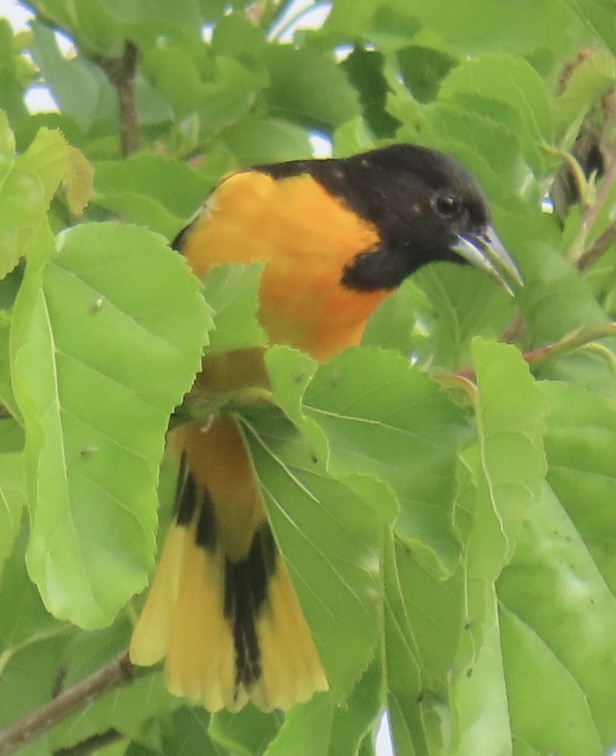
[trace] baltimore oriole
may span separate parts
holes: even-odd
[[[178,236],[175,244],[199,277],[218,264],[263,262],[259,316],[270,342],[291,345],[323,362],[360,340],[369,314],[417,268],[433,261],[467,262],[485,270],[508,289],[510,281],[520,281],[516,267],[492,230],[487,200],[474,179],[454,159],[429,149],[408,145],[395,145],[345,159],[293,161],[232,173],[217,186],[193,221]],[[166,680],[171,691],[201,702],[210,710],[239,710],[250,697],[261,709],[286,708],[328,687],[326,677],[286,568],[269,527],[259,488],[241,431],[232,417],[221,413],[203,423],[190,422],[169,433],[169,445],[179,461],[175,522],[168,534],[157,573],[131,642],[130,657],[135,664],[150,665],[166,656]],[[216,395],[250,386],[269,386],[261,350],[253,349],[206,357],[195,390]]]

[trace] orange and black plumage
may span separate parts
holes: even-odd
[[[243,170],[224,178],[192,222],[179,234],[174,244],[185,256],[196,275],[202,276],[220,263],[264,263],[260,287],[259,319],[271,343],[288,344],[323,362],[360,341],[369,315],[417,268],[435,261],[469,263],[481,268],[509,288],[509,281],[519,281],[518,271],[491,228],[488,202],[475,180],[453,159],[435,151],[411,145],[395,145],[345,159],[295,161]],[[132,640],[130,653],[133,663],[148,665],[165,658],[167,684],[171,691],[200,702],[212,712],[224,708],[237,711],[250,699],[263,710],[285,709],[327,688],[326,674],[269,525],[249,451],[236,420],[223,410],[201,422],[192,421],[169,432],[169,446],[178,462],[176,516],[163,549],[158,570]],[[192,392],[215,399],[254,386],[269,387],[261,349],[206,356]]]

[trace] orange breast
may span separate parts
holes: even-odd
[[[367,319],[376,306],[387,296],[387,292],[357,292],[342,286],[340,282],[345,267],[357,254],[375,249],[379,242],[377,229],[370,223],[359,218],[338,199],[333,197],[308,174],[279,180],[257,172],[241,172],[233,175],[223,181],[211,196],[202,215],[187,239],[185,253],[195,273],[200,276],[216,265],[233,262],[245,263],[266,262],[261,285],[260,319],[272,343],[284,343],[300,349],[322,361],[360,340]]]

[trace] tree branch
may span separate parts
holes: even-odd
[[[28,715],[22,720],[0,732],[0,755],[4,756],[14,753],[19,749],[53,727],[68,716],[104,694],[133,680],[133,666],[128,659],[128,652],[125,651],[81,682],[63,692],[46,704]]]
[[[137,69],[138,51],[134,43],[126,40],[122,55],[117,58],[98,58],[97,62],[105,71],[111,83],[116,88],[120,125],[120,135],[122,155],[126,158],[138,150],[139,142],[139,136],[137,114],[135,85],[134,81]]]

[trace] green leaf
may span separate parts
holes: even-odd
[[[27,565],[51,613],[87,628],[108,624],[128,597],[144,587],[153,555],[157,475],[167,421],[198,369],[209,319],[197,284],[181,258],[168,249],[161,237],[138,228],[106,224],[80,226],[66,232],[59,240],[58,251],[45,266],[30,264],[16,304],[13,367],[15,397],[24,416],[27,433],[28,482],[32,504],[32,530]]]
[[[10,127],[8,119],[5,113],[0,111],[0,182],[3,182],[6,176],[11,169],[14,160],[15,146],[15,137]]]
[[[43,202],[48,207],[59,185],[66,175],[69,156],[69,147],[63,135],[57,130],[52,130],[45,128],[41,128],[24,154],[17,157],[15,161],[15,169],[26,171],[36,174],[43,186]]]
[[[102,161],[95,164],[95,187],[93,202],[159,232],[172,239],[205,199],[211,187],[200,174],[179,161],[152,155],[136,155],[122,161]]]
[[[0,581],[0,727],[14,723],[34,709],[49,701],[56,680],[62,652],[72,632],[70,627],[57,621],[48,614],[35,587],[28,577],[24,562],[24,537],[17,542],[5,564]]]
[[[616,596],[616,522],[613,515],[613,493],[616,482],[616,471],[613,463],[616,453],[616,407],[611,397],[604,397],[596,392],[559,382],[542,383],[549,410],[549,421],[546,438],[546,447],[549,463],[548,480],[592,558],[611,592]]]
[[[26,504],[26,496],[25,475],[23,453],[0,453],[0,577],[2,573],[3,563],[10,553],[20,528],[23,510]]]
[[[426,299],[416,284],[416,277],[403,282],[401,287],[378,307],[369,319],[360,343],[365,346],[379,346],[383,348],[395,350],[408,356],[417,354],[416,331],[417,321],[420,316],[422,306],[427,307]]]
[[[295,706],[287,715],[277,734],[265,751],[264,756],[285,756],[290,753],[300,756],[311,756],[318,753],[323,754],[330,752],[330,745],[332,721],[335,708],[330,696],[323,694],[317,694],[309,702]]]
[[[9,455],[15,454],[19,452],[23,452],[25,441],[23,427],[17,422],[11,418],[0,419],[0,451]],[[25,496],[25,484],[23,490]]]
[[[286,418],[278,410],[262,408],[242,417],[255,466],[260,479],[270,522],[279,547],[285,559],[301,604],[313,633],[332,692],[337,700],[346,697],[373,657],[377,636],[380,554],[385,517],[370,502],[366,502],[349,487],[327,476],[307,445]]]
[[[47,208],[44,198],[44,188],[38,176],[28,171],[12,168],[0,186],[0,279],[13,270],[19,259],[27,250],[37,229],[44,220]]]
[[[345,40],[358,40],[372,45],[376,44],[384,50],[395,50],[408,45],[408,41],[417,34],[420,28],[416,15],[416,9],[404,0],[353,0],[337,0],[333,5],[332,9],[324,25],[323,32],[334,35],[335,40],[341,37]]]
[[[112,88],[103,73],[92,64],[87,62],[81,57],[68,61],[60,51],[52,30],[39,22],[34,22],[32,54],[35,61],[40,68],[56,101],[64,113],[71,116],[84,131],[88,131],[97,117],[97,109],[101,103],[103,91],[107,90],[108,97],[112,98]]]
[[[82,214],[91,196],[94,172],[94,168],[87,159],[82,151],[74,147],[70,147],[69,151],[65,178],[67,203],[71,213],[78,215]]]
[[[553,218],[542,217],[538,211],[526,208],[521,210],[494,207],[495,225],[509,250],[519,264],[526,285],[516,293],[516,300],[527,323],[532,345],[539,345],[555,341],[579,330],[588,330],[606,323],[606,314],[595,298],[587,281],[565,259],[557,247],[559,240],[555,233]]]
[[[472,56],[484,51],[500,52],[504,49],[524,57],[538,50],[550,50],[564,60],[578,52],[588,35],[582,36],[579,26],[570,10],[559,0],[544,0],[540,3],[512,3],[507,0],[465,0],[464,4],[452,0],[443,0],[439,3],[421,2],[414,5],[414,12],[421,24],[447,48],[466,56]]]
[[[543,81],[533,68],[524,60],[507,54],[486,54],[467,60],[451,71],[441,84],[440,95],[441,100],[454,100],[470,95],[474,97],[479,96],[508,104],[519,115],[525,131],[520,135],[528,145],[529,152],[537,150],[532,143],[551,142],[553,128],[550,104]]]
[[[145,42],[164,34],[173,38],[177,36],[187,43],[198,45],[200,17],[198,13],[198,4],[192,0],[186,0],[172,9],[165,0],[135,0],[129,4],[118,0],[76,0],[68,5],[62,0],[45,0],[44,10],[46,19],[52,20],[78,38],[85,49],[92,55],[103,55],[107,57],[118,57],[122,51],[124,40],[139,38]]]
[[[356,47],[351,54],[342,64],[353,86],[358,90],[365,120],[374,136],[378,138],[392,137],[399,122],[388,113],[385,108],[388,88],[386,79],[384,75],[385,59],[383,54],[373,51],[369,51]]]
[[[205,133],[209,135],[215,134],[223,129],[232,125],[252,111],[256,97],[266,85],[266,77],[264,73],[241,63],[233,58],[218,56],[215,60],[213,80],[205,83],[204,96],[199,104],[198,111]]]
[[[439,579],[421,566],[410,548],[401,541],[391,541],[386,550],[385,573],[385,634],[384,645],[389,711],[395,745],[398,753],[422,753],[434,748],[434,753],[447,752],[447,734],[451,729],[451,717],[446,705],[449,691],[450,680],[463,619],[464,584],[460,570],[446,580]]]
[[[461,756],[474,756],[479,753],[508,754],[513,752],[517,742],[513,740],[510,719],[508,694],[503,666],[502,640],[499,626],[498,605],[494,585],[486,589],[481,650],[470,666],[466,665],[459,671],[452,690],[452,708],[456,715],[454,734],[455,753]],[[474,630],[467,624],[464,629],[467,636]]]
[[[196,112],[199,116],[204,134],[211,137],[249,114],[253,107],[256,96],[268,82],[266,75],[232,57],[220,55],[212,60],[204,59],[203,53],[196,56],[184,47],[169,46],[151,49],[144,59],[144,66],[158,90],[162,92],[181,118]]]
[[[616,30],[613,23],[613,6],[610,0],[566,0],[566,4],[575,12],[579,15],[580,19],[591,28],[597,38],[603,41],[613,54],[616,54]]]
[[[0,173],[0,279],[13,270],[21,255],[26,254],[38,229],[47,222],[46,212],[57,189],[67,173],[70,152],[66,141],[59,131],[40,128],[26,152],[12,160],[13,139],[5,124],[2,140],[4,148]]]
[[[397,54],[397,59],[400,67],[400,71],[408,88],[420,102],[428,102],[436,98],[442,78],[456,65],[456,59],[445,52],[431,48],[412,45],[401,50]]]
[[[359,114],[360,110],[359,98],[356,91],[350,84],[342,71],[330,57],[311,51],[295,49],[289,46],[272,46],[267,49],[265,59],[270,77],[270,87],[267,93],[269,106],[272,111],[304,124],[325,127],[334,127]]]
[[[119,34],[124,38],[137,38],[144,44],[164,34],[168,38],[180,41],[185,45],[194,48],[199,47],[201,42],[201,27],[202,19],[197,0],[185,0],[181,3],[171,5],[165,0],[137,0],[127,3],[122,0],[77,0],[83,9],[82,24],[87,20],[87,28],[80,28],[80,34],[89,36],[93,44],[100,47],[101,35],[105,44],[109,44],[101,32],[101,26],[109,29],[108,35]]]
[[[220,756],[220,750],[213,745],[208,735],[208,726],[211,720],[209,715],[205,710],[183,707],[171,713],[168,717],[162,719],[161,725],[162,735],[162,753],[168,753],[177,756],[191,756],[198,753],[202,756]]]
[[[456,519],[462,534],[468,533],[464,564],[467,585],[465,592],[465,633],[461,634],[457,662],[459,697],[468,684],[460,682],[464,671],[474,667],[486,652],[482,647],[487,633],[493,632],[494,583],[505,565],[511,560],[523,523],[531,514],[541,494],[546,468],[543,441],[545,414],[544,400],[519,352],[512,346],[475,338],[472,343],[478,391],[476,404],[477,444],[467,450],[464,457],[472,476],[475,492],[468,484],[460,486]],[[468,725],[464,720],[478,715],[474,709],[472,714],[463,716],[459,725],[462,732]],[[484,700],[480,689],[476,689],[479,710]],[[465,528],[460,518],[464,513],[471,523]]]
[[[120,30],[112,23],[101,2],[94,0],[87,2],[79,0],[68,5],[61,0],[46,0],[44,10],[47,18],[55,20],[61,28],[65,28],[72,34],[79,37],[86,47],[92,48],[98,52],[117,56],[121,53],[122,41]]]
[[[563,139],[565,148],[570,147],[578,134],[582,120],[588,111],[598,100],[605,93],[613,89],[616,79],[616,62],[613,55],[609,54],[606,50],[600,48],[591,51],[572,69],[565,82],[565,86],[554,102],[554,115],[557,134]]]
[[[210,336],[210,344],[208,348],[208,354],[266,345],[266,336],[257,319],[259,301],[258,297],[261,273],[263,269],[263,264],[241,265],[230,264],[215,267],[203,278],[203,287],[204,297],[213,310],[215,327]]]
[[[461,413],[429,378],[415,369],[402,356],[371,348],[357,348],[348,350],[320,368],[308,387],[304,403],[306,416],[316,423],[326,435],[331,449],[330,470],[336,475],[360,472],[380,479],[395,492],[401,505],[395,531],[410,543],[430,568],[448,573],[459,559],[459,545],[452,526],[452,515],[455,480],[456,455],[464,432]]]
[[[39,130],[26,152],[14,158],[14,141],[5,119],[0,122],[0,140],[2,144],[2,154],[0,164],[0,279],[14,268],[20,256],[26,254],[39,227],[46,222],[46,214],[53,195],[66,174],[68,164],[69,148],[61,133],[44,128]]]
[[[520,129],[519,118],[505,119],[502,115],[502,108],[493,107],[484,100],[485,112],[479,111],[475,97],[471,104],[464,98],[456,98],[455,102],[444,100],[426,108],[426,118],[433,137],[443,143],[462,143],[485,158],[509,192],[521,193],[528,190],[528,185],[532,178],[531,172],[523,157],[519,135]]]
[[[280,726],[280,718],[277,713],[262,713],[250,704],[239,712],[233,713],[222,711],[212,715],[208,731],[209,738],[228,752],[236,753],[240,756],[253,756],[254,752],[262,753],[269,741],[274,737]]]
[[[476,527],[472,533],[468,548],[468,569],[471,576],[495,580],[502,568],[511,558],[522,524],[539,498],[546,471],[546,463],[543,447],[545,411],[543,398],[518,350],[511,346],[474,338],[472,347],[479,394],[476,412],[478,439],[479,466],[476,470],[478,490],[475,518]]]
[[[473,336],[480,335],[486,338],[496,338],[512,319],[514,302],[496,283],[482,272],[469,267],[460,268],[445,263],[426,267],[413,277],[412,286],[420,287],[430,306],[415,295],[415,310],[419,323],[429,323],[429,330],[418,328],[413,335],[410,350],[422,364],[434,365],[435,369],[450,371],[467,366],[471,360],[470,341]]]
[[[310,158],[312,154],[308,130],[282,119],[248,116],[222,132],[219,137],[222,142],[234,155],[237,165],[244,167],[259,164],[275,163],[300,158]]]
[[[28,110],[24,101],[24,94],[19,75],[19,67],[20,59],[15,50],[16,46],[12,27],[7,18],[1,18],[0,23],[0,111],[5,111],[13,124],[20,125],[28,116]],[[0,118],[4,118],[4,113],[0,113]],[[0,132],[4,129],[0,125]]]
[[[10,342],[11,320],[4,312],[0,312],[0,404],[14,417],[18,417],[19,413],[15,401],[13,394],[10,371]]]
[[[549,488],[537,505],[532,517],[524,526],[514,558],[499,580],[500,617],[503,657],[513,737],[529,744],[536,752],[607,753],[616,741],[616,725],[612,716],[616,702],[616,644],[613,631],[616,615],[614,589],[608,586],[580,531]],[[613,516],[604,517],[605,526],[613,532]],[[546,386],[548,396],[552,394],[551,387]]]
[[[140,740],[145,722],[154,717],[161,717],[181,706],[182,701],[165,690],[163,670],[149,670],[142,673],[137,672],[130,684],[119,687],[92,701],[86,702],[81,710],[58,723],[50,733],[53,750],[68,749],[98,734],[114,729],[126,736]],[[66,646],[60,663],[64,671],[63,683],[64,689],[69,689],[107,664],[127,648],[132,627],[126,614],[104,631],[78,632]]]
[[[253,23],[243,13],[230,13],[222,18],[215,28],[212,39],[212,48],[216,54],[224,55],[237,58],[247,63],[261,55],[266,43],[265,33]]]
[[[178,46],[167,45],[161,48],[155,47],[146,50],[141,63],[145,73],[152,81],[156,90],[164,95],[177,114],[181,116],[194,111],[197,103],[202,101],[206,96],[206,91],[201,75],[202,59],[203,55],[195,57],[191,52]]]
[[[384,684],[381,659],[377,659],[370,666],[351,694],[349,698],[347,707],[335,707],[331,729],[329,753],[333,756],[337,754],[347,753],[352,754],[359,753],[367,755],[371,751],[360,750],[365,739],[372,743],[372,733],[376,728],[382,717],[383,691]]]

